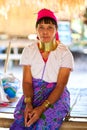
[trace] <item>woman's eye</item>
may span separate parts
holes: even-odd
[[[47,30],[50,31],[54,29],[52,26],[49,26],[46,28],[42,26],[38,26],[40,27],[38,29],[41,31]]]
[[[50,26],[49,25],[48,30],[52,30],[54,28]]]
[[[45,29],[41,26],[41,27],[38,28],[41,30]]]

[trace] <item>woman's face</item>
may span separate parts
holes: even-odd
[[[53,41],[53,40],[55,37],[55,35],[57,31],[56,26],[53,24],[52,23],[46,24],[44,22],[42,22],[39,24],[38,25],[36,29],[38,38],[39,36],[40,41],[44,43]]]

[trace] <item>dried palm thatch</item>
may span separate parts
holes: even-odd
[[[55,13],[59,20],[70,20],[75,17],[76,17],[84,12],[85,7],[87,6],[86,4],[86,0],[54,0],[55,1],[51,0],[50,1],[48,0],[0,0],[0,32],[2,33],[6,33],[10,35],[13,35],[26,36],[32,33],[35,33],[35,21],[37,12],[42,8],[46,8],[50,9],[55,12]]]

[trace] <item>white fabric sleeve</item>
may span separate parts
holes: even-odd
[[[20,65],[31,65],[30,50],[29,47],[30,46],[26,47],[23,49],[22,55],[20,61]]]
[[[65,51],[62,58],[61,67],[71,68],[69,69],[73,70],[74,68],[74,59],[72,53],[68,50],[66,51]]]

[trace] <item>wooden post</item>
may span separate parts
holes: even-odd
[[[11,50],[11,42],[10,40],[7,50],[7,57],[5,61],[4,72],[5,74],[7,71],[8,65],[10,52]]]

